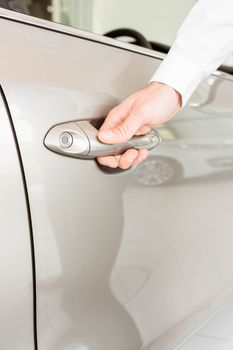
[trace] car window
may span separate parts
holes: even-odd
[[[145,0],[141,1],[129,0],[0,0],[0,6],[7,7],[13,10],[41,18],[81,29],[103,35],[112,31],[113,32],[108,35],[117,39],[145,46],[144,42],[136,36],[139,34],[134,32],[136,31],[143,35],[147,41],[149,41],[152,48],[166,53],[174,40],[178,29],[184,19],[197,0]],[[225,62],[225,66],[233,66],[233,61],[231,57]],[[115,31],[126,27],[129,31]]]
[[[169,45],[173,42],[176,32],[180,24],[192,6],[195,4],[196,0],[146,0],[142,1],[128,0],[7,0],[0,0],[0,5],[8,4],[9,8],[16,11],[26,13],[38,17],[46,19],[100,34],[104,34],[111,30],[124,27],[133,29],[138,31],[148,39]]]

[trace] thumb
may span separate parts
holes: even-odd
[[[126,142],[133,137],[133,136],[137,131],[139,129],[143,126],[142,118],[138,115],[134,113],[133,115],[133,113],[128,115],[128,116],[122,123],[117,126],[113,128],[102,130],[98,133],[98,137],[101,142],[109,144],[115,144],[122,143]]]

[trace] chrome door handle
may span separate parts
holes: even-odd
[[[145,135],[141,136],[135,136],[127,142],[122,144],[105,144],[99,141],[98,136],[97,138],[98,131],[89,121],[75,121],[73,122],[65,123],[56,125],[49,130],[44,139],[44,143],[47,148],[57,153],[70,157],[89,159],[93,159],[99,157],[121,154],[128,149],[134,148],[137,149],[146,149],[150,150],[156,147],[161,142],[161,138],[157,130],[153,129]]]

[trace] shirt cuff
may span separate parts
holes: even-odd
[[[182,100],[182,106],[183,108],[194,91],[200,83],[205,77],[205,72],[194,62],[183,54],[175,47],[173,47],[168,54],[152,77],[150,81],[151,82],[157,81],[165,84],[173,88],[181,94]]]

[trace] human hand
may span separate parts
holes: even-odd
[[[156,82],[152,82],[137,92],[131,95],[120,104],[111,110],[100,129],[98,135],[100,141],[107,144],[115,144],[127,142],[130,139],[135,135],[142,135],[148,133],[152,127],[158,127],[166,122],[174,116],[181,109],[181,95],[174,89],[164,84]],[[140,163],[148,156],[149,151],[145,149],[135,150],[137,149],[130,149],[121,155],[113,156],[109,156],[98,158],[98,162],[102,165],[114,168],[119,167],[123,169],[127,169]]]

